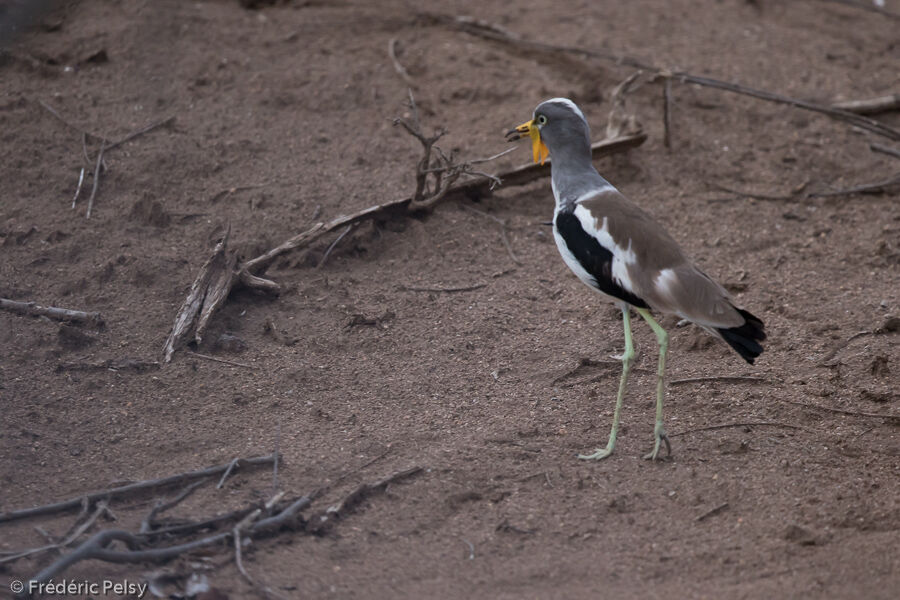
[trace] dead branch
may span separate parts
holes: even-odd
[[[878,152],[885,154],[898,158],[900,158],[900,149],[898,149],[883,145],[875,143],[871,143],[869,146],[871,151]]]
[[[411,77],[408,72],[399,61],[396,52],[397,39],[392,37],[388,44],[388,55],[392,62],[395,71],[411,89],[416,87]]]
[[[816,192],[808,192],[802,193],[794,192],[784,195],[771,195],[754,193],[735,189],[715,183],[710,185],[716,189],[742,197],[751,198],[762,201],[796,201],[809,198],[846,196],[858,194],[879,194],[887,192],[894,186],[900,184],[900,173],[884,180],[852,186],[848,188]],[[798,186],[794,189],[802,190],[803,186]]]
[[[82,523],[76,527],[59,542],[23,551],[4,557],[0,560],[0,564],[8,563],[37,554],[48,551],[61,549],[67,547],[85,532],[103,515],[112,516],[112,515],[104,501],[97,502],[95,511]]]
[[[663,113],[664,135],[664,147],[667,149],[671,149],[671,107],[672,103],[671,92],[671,78],[666,77],[663,83]]]
[[[164,349],[165,362],[170,362],[172,354],[195,332],[194,324],[198,317],[203,306],[213,272],[214,265],[224,264],[227,241],[230,234],[230,225],[215,247],[211,256],[202,266],[176,318],[175,324],[165,344]]]
[[[33,316],[43,316],[57,320],[88,323],[98,327],[104,323],[99,312],[86,312],[75,310],[53,307],[46,307],[38,305],[34,302],[20,302],[4,298],[0,298],[0,309]]]
[[[78,371],[104,370],[117,371],[124,371],[128,370],[138,372],[144,372],[152,370],[158,370],[161,366],[159,362],[155,361],[144,361],[137,359],[126,358],[122,359],[109,359],[97,362],[81,362],[61,363],[56,366],[55,372]]]
[[[309,526],[312,533],[320,535],[335,522],[350,512],[362,502],[377,493],[384,492],[389,485],[416,475],[423,471],[422,467],[416,466],[405,470],[399,471],[373,483],[362,484],[349,493],[336,504],[309,519]]]
[[[85,169],[83,166],[80,171],[79,179],[77,185],[75,193],[73,197],[72,204],[72,209],[76,208],[76,203],[81,191],[84,179]]]
[[[423,133],[415,100],[410,90],[409,97],[410,119],[397,119],[393,121],[421,143],[423,155],[416,165],[416,185],[413,195],[368,207],[354,213],[337,217],[327,222],[319,222],[261,255],[236,265],[234,251],[227,248],[229,228],[215,247],[211,255],[203,265],[178,313],[164,348],[164,359],[167,364],[176,351],[192,340],[200,344],[204,329],[235,287],[240,286],[270,293],[280,293],[281,287],[275,282],[260,276],[280,256],[291,251],[308,247],[326,235],[355,225],[363,221],[395,215],[407,216],[416,213],[430,212],[440,202],[452,198],[471,198],[490,194],[499,180],[506,186],[519,186],[548,175],[550,171],[549,158],[546,165],[527,164],[493,176],[474,170],[473,166],[499,158],[511,149],[489,157],[460,162],[442,152],[435,144],[446,133],[440,128],[430,136]],[[634,133],[592,144],[593,157],[603,156],[639,146],[647,139],[646,133]],[[435,288],[412,291],[469,291],[452,289]],[[456,183],[465,174],[469,180]]]
[[[119,140],[109,143],[106,147],[107,151],[112,150],[134,139],[158,128],[167,125],[175,120],[175,116],[173,115],[159,121],[151,123],[144,127],[128,134]]]
[[[782,401],[799,406],[810,409],[825,411],[849,416],[869,418],[882,418],[896,423],[900,423],[900,415],[881,414],[859,411],[851,411],[843,409],[834,408],[811,404],[792,400],[782,399]]]
[[[253,369],[254,367],[249,364],[216,357],[192,351],[188,354],[206,360],[243,368]]]
[[[900,184],[900,172],[887,179],[880,181],[853,186],[849,188],[829,191],[808,193],[806,197],[832,197],[859,194],[880,194],[885,192],[894,186]]]
[[[405,286],[401,286],[397,287],[402,291],[431,292],[442,293],[448,293],[465,292],[477,290],[486,287],[488,283],[480,283],[467,286],[451,287],[437,287]]]
[[[92,212],[94,200],[99,186],[101,166],[103,162],[103,156],[106,149],[106,142],[102,141],[97,155],[96,164],[93,176],[93,182],[91,194],[89,198],[86,214],[86,218],[90,218]]]
[[[611,94],[611,107],[607,118],[606,139],[613,139],[628,135],[641,133],[642,128],[633,111],[628,110],[626,103],[628,95],[641,86],[643,82],[639,78],[643,72],[639,70],[634,73],[614,87]]]
[[[864,115],[876,114],[893,111],[900,109],[900,93],[867,99],[846,101],[831,104],[833,108]]]
[[[875,331],[864,330],[854,334],[836,346],[824,357],[818,362],[825,366],[834,366],[828,363],[844,348],[856,339],[868,335],[873,335]]]
[[[316,269],[321,269],[324,265],[328,258],[330,254],[340,241],[350,232],[354,225],[350,223],[344,230],[328,247],[326,251],[316,266]]]
[[[260,519],[264,510],[272,510],[284,494],[280,491],[262,508],[258,507],[246,512],[239,523],[231,529],[179,544],[163,547],[146,548],[151,536],[162,531],[134,534],[124,530],[106,530],[99,532],[85,541],[70,553],[61,557],[29,579],[30,582],[44,583],[59,575],[75,564],[87,560],[96,560],[120,564],[152,562],[163,562],[197,549],[225,543],[231,540],[234,545],[236,561],[240,561],[240,547],[242,535],[251,539],[275,534],[283,528],[295,529],[299,526],[303,532],[320,536],[339,519],[348,514],[366,499],[384,490],[391,484],[413,476],[423,471],[419,466],[394,473],[378,481],[360,485],[334,505],[305,521],[300,514],[318,497],[318,492],[295,499],[282,508],[276,510],[274,515]],[[122,542],[126,550],[115,550],[110,547],[113,542]],[[240,562],[239,569],[248,580],[255,584]]]
[[[656,66],[639,58],[613,52],[593,50],[570,46],[557,45],[527,40],[498,26],[464,17],[460,17],[438,13],[420,12],[419,16],[423,19],[459,30],[474,36],[480,37],[516,47],[536,51],[576,55],[585,58],[601,60],[640,69],[685,83],[689,83],[764,100],[826,115],[836,120],[842,121],[896,141],[900,140],[900,132],[876,120],[844,110],[734,83],[680,71],[674,71]]]
[[[230,475],[232,471],[237,465],[240,459],[236,457],[229,463],[217,485],[215,489],[221,489],[224,485],[227,479]]]
[[[720,513],[729,507],[729,502],[725,502],[709,510],[695,518],[695,522],[699,522],[716,515]]]
[[[745,427],[755,427],[766,426],[793,429],[804,430],[806,429],[796,425],[779,422],[762,421],[760,422],[745,422],[722,424],[691,429],[675,433],[668,435],[671,437],[676,437],[704,431],[712,431],[730,428]]]
[[[164,502],[158,502],[151,510],[143,520],[141,524],[140,531],[142,534],[151,532],[156,526],[156,517],[160,514],[176,506],[185,500],[198,488],[207,483],[208,479],[204,478],[186,486],[184,490],[171,500]]]
[[[87,141],[89,137],[98,140],[101,144],[98,152],[93,173],[93,183],[85,218],[90,218],[92,213],[93,205],[99,186],[101,169],[105,171],[106,167],[104,160],[104,154],[136,138],[162,126],[169,124],[176,119],[174,115],[148,125],[131,133],[116,141],[111,141],[106,137],[86,130],[70,122],[60,115],[58,111],[42,100],[38,100],[39,105],[65,125],[82,134],[82,148],[86,164],[91,162],[87,152]],[[84,177],[84,169],[82,169],[75,195],[72,202],[73,210],[81,189]]]
[[[673,380],[668,383],[671,385],[678,385],[692,383],[717,382],[736,383],[769,383],[768,378],[753,376],[710,376],[706,377],[699,377]]]
[[[109,500],[122,497],[140,491],[165,487],[219,474],[228,469],[230,463],[196,471],[188,472],[156,479],[142,481],[81,495],[73,499],[27,509],[23,509],[0,513],[0,522],[4,522],[67,511],[81,506],[83,502],[94,502],[101,499]],[[253,467],[270,464],[277,458],[273,455],[267,455],[241,459],[238,464],[245,467]]]

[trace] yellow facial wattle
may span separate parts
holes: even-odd
[[[537,126],[534,125],[532,120],[530,123],[529,134],[532,142],[533,162],[543,165],[547,157],[549,157],[549,150],[542,140],[540,135],[540,131]]]
[[[532,144],[533,159],[535,163],[539,163],[543,165],[550,153],[548,148],[541,139],[540,130],[533,119],[509,131],[507,135],[512,137],[509,139],[514,140],[526,134],[530,137]]]

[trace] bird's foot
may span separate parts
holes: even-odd
[[[654,447],[652,451],[643,457],[645,460],[656,460],[660,458],[658,455],[659,453],[661,442],[664,442],[667,450],[666,458],[671,458],[671,446],[667,435],[661,422],[657,422],[654,430],[655,440]]]
[[[595,450],[592,454],[580,454],[576,457],[583,460],[601,460],[608,457],[613,453],[613,449],[609,445],[604,448],[599,448]]]

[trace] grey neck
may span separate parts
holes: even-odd
[[[551,178],[557,211],[568,212],[574,211],[576,201],[590,193],[611,186],[596,170],[591,161],[591,154],[589,149],[577,148],[578,152],[555,152],[551,149]]]

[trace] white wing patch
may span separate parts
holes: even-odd
[[[636,256],[632,248],[630,239],[626,248],[619,246],[609,233],[607,220],[605,216],[599,230],[596,225],[597,220],[586,207],[577,204],[574,213],[586,233],[594,238],[613,255],[611,273],[614,281],[626,291],[636,294],[627,268],[636,263]],[[554,235],[559,251],[567,265],[583,282],[596,289],[596,279],[585,270],[568,248],[565,241],[554,226]]]
[[[677,276],[673,270],[668,268],[660,271],[654,279],[654,285],[658,293],[662,296],[671,300],[674,298],[674,287],[677,283]]]

